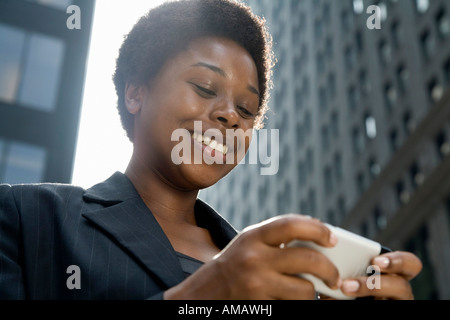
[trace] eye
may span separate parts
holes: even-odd
[[[237,109],[242,113],[244,117],[249,118],[254,117],[254,114],[249,111],[249,110],[242,106],[237,106]]]
[[[190,83],[194,88],[198,95],[199,94],[201,97],[206,98],[211,98],[216,97],[216,93],[215,92],[200,85],[190,82]]]

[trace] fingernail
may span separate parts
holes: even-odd
[[[336,236],[336,235],[331,232],[330,231],[329,242],[330,244],[334,246],[335,245],[337,244],[338,240]]]
[[[342,285],[342,289],[344,292],[353,293],[358,291],[360,286],[359,282],[355,280],[345,280]]]
[[[339,278],[337,283],[335,287],[335,289],[340,289],[342,285],[342,280]]]
[[[374,260],[374,264],[380,267],[381,268],[387,268],[389,266],[390,262],[389,258],[385,257],[376,257]]]

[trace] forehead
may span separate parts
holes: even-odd
[[[175,62],[185,67],[189,67],[200,64],[206,64],[214,66],[224,71],[226,77],[231,78],[238,77],[241,79],[245,78],[256,86],[258,83],[258,78],[257,69],[254,61],[248,51],[236,42],[230,39],[217,37],[207,37],[197,39],[191,42],[185,51],[181,53],[175,58]]]

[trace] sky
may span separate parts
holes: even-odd
[[[81,114],[79,130],[72,181],[73,184],[87,188],[106,179],[116,171],[124,171],[131,156],[132,146],[122,129],[116,107],[117,98],[112,80],[118,51],[125,35],[130,31],[135,22],[151,8],[160,4],[164,0],[97,0],[95,10],[87,66],[87,70]],[[83,22],[81,14],[81,27]]]

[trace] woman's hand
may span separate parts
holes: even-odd
[[[379,267],[381,273],[378,286],[371,289],[367,284],[368,277],[361,277],[354,279],[348,279],[344,280],[341,289],[345,294],[354,297],[359,297],[372,296],[376,299],[392,299],[409,300],[414,299],[413,293],[409,281],[418,275],[422,268],[422,263],[413,253],[397,251],[380,255],[372,260],[371,264]]]
[[[306,216],[292,214],[277,217],[246,229],[242,232],[219,254],[212,261],[207,263],[183,282],[165,292],[164,299],[233,299],[237,300],[258,299],[315,299],[316,294],[312,283],[295,275],[301,273],[310,273],[321,279],[331,288],[335,289],[339,287],[341,283],[337,269],[329,259],[319,252],[305,248],[290,248],[283,246],[295,239],[312,241],[325,247],[333,247],[338,240],[323,223],[316,219]]]

